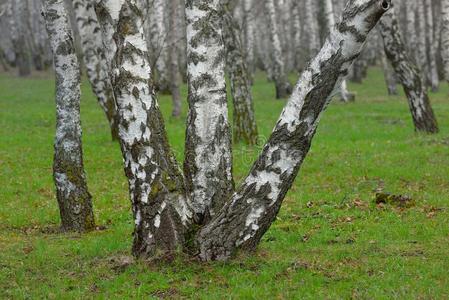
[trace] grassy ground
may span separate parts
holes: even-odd
[[[59,221],[51,172],[54,125],[53,82],[50,74],[22,80],[0,74],[0,298],[28,299],[33,298],[67,299],[76,298],[165,298],[235,299],[348,298],[366,299],[403,298],[449,298],[447,271],[449,267],[449,91],[445,85],[439,93],[431,96],[441,129],[442,134],[431,136],[415,135],[404,96],[387,97],[381,71],[373,69],[364,85],[350,85],[357,94],[357,103],[347,105],[335,102],[324,115],[310,153],[292,189],[286,199],[278,219],[265,236],[255,255],[242,255],[228,263],[200,264],[181,257],[172,262],[135,262],[125,268],[121,262],[130,253],[132,222],[126,182],[123,172],[119,147],[110,140],[106,121],[87,85],[83,85],[82,114],[84,133],[84,156],[90,191],[93,196],[96,219],[102,230],[84,235],[53,233]],[[258,123],[261,136],[268,136],[283,105],[283,101],[275,101],[273,87],[260,76],[254,87]],[[163,96],[160,100],[165,115],[171,142],[181,159],[184,140],[184,121],[170,118],[170,99]],[[418,205],[408,209],[374,205],[373,200],[375,189],[411,196]],[[235,145],[235,175],[238,182],[245,175],[258,150]]]

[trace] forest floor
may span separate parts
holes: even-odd
[[[445,84],[439,93],[430,94],[442,133],[430,136],[415,134],[405,98],[401,96],[387,97],[381,70],[372,69],[363,85],[350,84],[350,88],[357,93],[357,101],[348,105],[335,101],[323,116],[311,150],[293,187],[286,198],[278,219],[264,237],[257,252],[252,255],[242,253],[228,263],[200,263],[180,256],[172,261],[132,262],[130,258],[133,224],[119,145],[111,142],[106,121],[87,83],[83,83],[82,109],[84,156],[89,188],[92,194],[98,230],[87,235],[57,233],[59,218],[52,179],[52,159],[54,127],[54,83],[51,75],[40,75],[23,80],[2,74],[0,80],[0,298],[21,299],[49,298],[54,299],[192,298],[199,299],[349,299],[380,299],[391,298],[438,299],[449,298],[449,113],[449,90]],[[254,86],[256,114],[262,139],[269,136],[285,101],[274,101],[274,86],[259,75]],[[170,98],[164,95],[160,100],[171,142],[180,160],[184,143],[185,120],[170,118]],[[244,177],[260,149],[236,145],[234,170],[237,183]],[[374,201],[376,190],[411,197],[416,203],[407,208],[390,205],[376,205]]]

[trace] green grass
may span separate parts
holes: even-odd
[[[24,80],[0,74],[0,298],[28,299],[43,298],[56,299],[117,298],[274,299],[355,298],[359,299],[414,298],[448,298],[449,240],[449,90],[445,85],[440,92],[431,96],[442,133],[432,136],[415,134],[404,96],[387,97],[381,71],[373,68],[364,84],[349,86],[357,95],[357,103],[351,104],[333,103],[323,117],[311,150],[292,189],[285,200],[278,219],[267,233],[254,256],[242,254],[228,263],[200,263],[181,257],[172,262],[137,262],[125,268],[116,267],[122,256],[129,256],[132,237],[132,221],[125,177],[118,145],[111,142],[106,121],[87,83],[83,84],[82,112],[85,167],[88,175],[89,188],[92,193],[97,224],[107,228],[83,235],[51,233],[60,222],[52,179],[52,146],[54,130],[54,83],[50,74]],[[274,100],[274,87],[259,74],[254,87],[256,114],[261,136],[267,138],[285,102]],[[184,119],[170,119],[170,97],[161,97],[160,102],[164,113],[171,143],[181,160],[184,141]],[[403,210],[389,206],[379,207],[372,203],[375,189],[398,194],[408,194],[418,203],[415,207]],[[235,145],[235,180],[240,181],[245,175],[258,151],[241,145]]]

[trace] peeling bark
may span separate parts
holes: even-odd
[[[108,74],[108,70],[103,45],[102,36],[95,12],[93,0],[73,0],[73,6],[77,24],[79,30],[84,58],[87,71],[87,75],[95,95],[106,116],[110,126],[111,134],[113,140],[118,140],[118,127],[116,117],[116,106],[112,88]]]
[[[62,225],[62,229],[66,231],[88,231],[95,228],[91,196],[88,191],[83,164],[83,155],[81,138],[82,134],[80,118],[80,75],[78,61],[75,53],[72,32],[69,26],[67,14],[65,10],[63,0],[44,0],[44,16],[54,58],[54,64],[56,79],[56,134],[54,147],[55,151],[53,169],[54,178]]]
[[[417,68],[411,61],[405,49],[400,32],[395,14],[392,8],[381,20],[379,24],[379,30],[383,38],[386,56],[390,61],[394,68],[398,79],[401,83],[407,96],[416,131],[431,133],[438,133],[438,126],[426,90]]]
[[[215,215],[216,211],[220,209],[233,190],[231,140],[231,135],[228,120],[228,114],[225,77],[225,49],[222,38],[222,18],[220,6],[220,0],[186,0],[188,75],[189,94],[188,98],[189,106],[187,125],[184,168],[188,187],[195,213],[195,221],[202,224]]]
[[[233,138],[236,143],[243,142],[254,146],[257,142],[258,134],[253,105],[253,100],[251,92],[250,76],[248,70],[244,57],[243,47],[240,34],[240,29],[238,24],[234,18],[232,13],[234,10],[237,1],[233,0],[222,0],[223,14],[223,37],[227,54],[226,55],[226,62],[230,80],[234,111],[233,116],[233,125],[234,134]]]
[[[118,109],[120,142],[124,160],[125,173],[128,178],[130,194],[135,224],[133,247],[133,255],[140,257],[149,257],[162,252],[172,252],[184,246],[190,225],[192,215],[186,195],[183,177],[172,153],[169,146],[162,116],[157,100],[154,94],[151,70],[147,45],[143,28],[143,20],[138,1],[134,0],[101,0],[96,7],[97,15],[103,29],[108,33],[112,27],[115,31],[113,42],[107,43],[112,47],[107,51],[112,51],[114,56],[111,62],[111,78]]]
[[[388,0],[350,0],[345,8],[341,22],[332,30],[323,47],[302,74],[270,138],[246,179],[216,217],[199,232],[197,239],[200,251],[200,258],[204,260],[225,260],[232,256],[237,249],[254,250],[262,237],[275,219],[284,198],[292,184],[309,149],[321,115],[329,103],[333,92],[338,87],[353,61],[360,53],[368,34],[391,4]]]

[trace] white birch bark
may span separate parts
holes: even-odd
[[[277,13],[280,25],[279,28],[280,28],[279,33],[281,40],[282,55],[284,62],[285,67],[285,71],[288,75],[288,73],[293,70],[292,65],[292,58],[291,51],[292,40],[291,42],[292,35],[291,24],[290,20],[292,19],[291,6],[290,0],[282,0],[277,2],[278,6]]]
[[[279,99],[286,98],[291,92],[291,86],[288,80],[283,59],[283,55],[276,17],[276,12],[274,2],[274,0],[267,0],[265,2],[269,28],[270,32],[271,50],[271,56],[273,64],[273,78],[275,82],[276,92],[276,98]]]
[[[167,65],[168,61],[168,54],[167,31],[165,23],[165,11],[166,5],[170,1],[160,0],[152,0],[152,5],[150,1],[150,6],[149,10],[150,14],[149,18],[151,43],[152,55],[154,59],[154,65],[157,72],[156,83],[156,87],[158,91],[165,94],[170,93],[170,85],[169,74]]]
[[[299,1],[293,1],[292,5],[293,31],[293,37],[294,35],[293,41],[294,47],[293,51],[294,59],[294,66],[296,70],[300,70],[302,62],[303,62],[301,49],[302,43],[301,44],[302,38],[302,25],[301,18]]]
[[[393,8],[381,19],[379,26],[379,30],[383,38],[386,55],[392,64],[396,72],[397,77],[401,82],[408,100],[416,131],[431,133],[438,133],[438,125],[435,117],[424,85],[417,68],[410,60],[403,44],[397,20]]]
[[[386,83],[387,89],[389,95],[397,95],[397,84],[396,79],[394,74],[394,70],[393,70],[391,65],[386,56],[385,51],[384,52],[382,48],[381,50],[381,65],[383,70],[385,83]]]
[[[143,27],[141,9],[137,0],[101,0],[98,4],[96,9],[98,18],[105,33],[114,30],[114,39],[107,41],[109,34],[105,35],[109,51],[114,53],[110,64],[112,68],[110,73],[118,109],[119,129],[120,142],[123,156],[125,173],[128,179],[135,226],[134,233],[133,252],[135,256],[148,257],[161,252],[172,252],[183,246],[185,242],[185,237],[190,226],[191,213],[187,199],[182,175],[169,146],[162,116],[153,88],[151,69],[147,44]]]
[[[233,138],[236,143],[243,142],[254,146],[257,142],[258,134],[256,122],[254,114],[253,100],[251,90],[250,75],[245,61],[243,45],[241,37],[241,32],[239,24],[234,18],[232,13],[235,9],[238,2],[235,0],[221,0],[223,12],[223,37],[226,50],[226,61],[228,73],[230,78],[231,90],[231,94],[233,101],[233,119],[234,123],[233,130],[234,134]]]
[[[427,51],[429,63],[429,76],[431,88],[433,92],[437,92],[439,87],[439,78],[436,58],[438,57],[436,52],[438,47],[435,41],[434,34],[434,29],[433,6],[433,0],[425,0],[426,22]]]
[[[410,53],[411,57],[418,66],[420,61],[418,54],[418,45],[417,26],[416,17],[417,7],[418,1],[407,1],[406,10],[406,27],[407,37],[406,41],[407,41],[408,52]]]
[[[45,34],[45,26],[41,14],[42,3],[41,0],[27,0],[29,14],[28,23],[28,32],[30,37],[32,48],[32,52],[33,62],[36,70],[41,71],[45,70],[48,66],[48,60],[46,56],[46,48],[48,48],[48,38]]]
[[[113,141],[118,139],[118,127],[116,118],[116,106],[113,91],[108,73],[108,68],[104,51],[101,31],[97,19],[94,8],[94,4],[93,0],[73,0],[73,7],[80,36],[83,55],[87,71],[87,76],[90,82],[93,91],[109,122],[112,137]]]
[[[389,0],[349,0],[339,25],[333,28],[322,49],[301,75],[292,95],[282,113],[270,138],[248,176],[216,217],[200,231],[197,239],[200,249],[200,257],[204,260],[225,260],[234,254],[237,249],[254,250],[257,245],[276,217],[286,194],[293,182],[310,148],[321,114],[329,103],[333,92],[341,83],[342,77],[359,54],[368,34],[391,4]]]
[[[262,31],[257,29],[258,42],[259,42],[256,48],[258,52],[261,63],[261,69],[265,71],[267,76],[267,82],[274,82],[274,63],[271,55],[273,51],[271,50],[272,46],[270,34],[271,33],[267,30]],[[258,21],[258,27],[265,26],[269,22],[267,14],[263,14],[263,15]],[[265,10],[265,5],[263,5],[263,6]]]
[[[417,48],[418,66],[420,69],[422,75],[423,83],[427,86],[429,82],[429,76],[428,78],[429,70],[429,64],[426,45],[427,45],[426,36],[427,35],[426,30],[426,23],[424,1],[426,0],[417,0],[417,14],[420,18],[417,18],[418,23]]]
[[[180,75],[178,58],[180,51],[179,47],[181,39],[181,35],[179,34],[180,26],[179,18],[180,18],[179,12],[180,4],[180,0],[171,0],[168,5],[169,17],[169,24],[167,36],[168,45],[167,50],[168,51],[169,85],[173,105],[172,112],[172,117],[179,117],[181,114],[182,105],[182,101],[180,91],[180,82],[181,80]]]
[[[54,58],[54,64],[56,79],[56,134],[54,147],[55,151],[53,167],[57,198],[59,206],[63,230],[72,231],[88,231],[95,228],[91,196],[88,191],[83,165],[83,155],[81,138],[82,134],[80,118],[80,75],[78,62],[73,42],[73,38],[63,0],[45,0],[43,13],[45,17],[47,30]]]
[[[13,35],[13,45],[16,56],[16,65],[18,68],[18,74],[23,77],[31,75],[31,55],[28,43],[27,42],[27,36],[28,36],[26,27],[28,15],[27,10],[27,2],[23,0],[18,1],[16,0],[12,0],[11,4],[12,10],[12,18],[11,23],[12,27],[11,30],[15,31]]]
[[[324,0],[324,6],[326,19],[329,32],[335,27],[335,17],[332,0]],[[355,99],[355,95],[349,92],[347,88],[347,86],[346,79],[343,79],[341,83],[340,90],[340,97],[343,102],[347,102],[354,101]]]
[[[244,42],[245,56],[251,77],[255,70],[255,59],[254,55],[255,41],[255,16],[253,13],[253,0],[243,0],[243,6],[244,10],[243,19],[243,26]]]
[[[315,14],[317,2],[316,0],[305,0],[305,25],[305,29],[308,39],[309,58],[315,56],[318,52],[320,48],[320,42],[318,26],[317,15]]]
[[[449,0],[442,0],[442,11],[441,20],[442,24],[441,29],[441,43],[442,55],[444,66],[444,72],[446,81],[449,83]]]
[[[186,0],[188,76],[189,101],[189,113],[188,113],[184,167],[188,190],[191,196],[197,223],[203,223],[216,213],[233,190],[231,140],[231,135],[228,120],[228,114],[225,75],[225,49],[222,37],[222,19],[220,5],[220,0]]]

